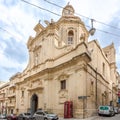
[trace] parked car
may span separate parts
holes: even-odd
[[[118,113],[120,113],[120,108],[118,108]]]
[[[18,115],[18,120],[28,120],[32,118],[31,113],[22,113]]]
[[[0,114],[0,119],[6,119],[6,114]]]
[[[119,112],[119,108],[118,107],[114,107],[115,114],[118,114]]]
[[[58,118],[59,120],[58,115],[55,114],[47,111],[39,110],[35,112],[33,116],[35,118],[37,118],[41,120],[58,120]]]
[[[18,120],[18,118],[16,114],[10,114],[6,116],[7,120]]]
[[[98,114],[101,115],[105,115],[114,116],[115,114],[114,107],[112,106],[107,105],[103,106],[99,106],[98,110]]]

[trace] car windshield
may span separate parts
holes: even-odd
[[[45,111],[46,114],[53,114],[53,113],[49,111]]]
[[[5,116],[7,114],[1,114],[1,116]]]
[[[110,109],[106,106],[102,106],[101,105],[100,110],[107,110]]]
[[[29,113],[23,113],[26,115],[32,115]]]
[[[16,116],[16,114],[11,114],[8,116]]]

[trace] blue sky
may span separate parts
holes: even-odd
[[[40,19],[43,25],[45,25],[44,20],[51,20],[53,17],[54,21],[56,21],[61,17],[59,16],[58,16],[28,4],[20,0],[0,0],[0,12],[1,10],[0,17],[0,80],[3,81],[8,81],[11,76],[18,72],[22,72],[26,67],[27,66],[29,57],[27,48],[26,44],[28,40],[29,36],[33,36],[36,34],[35,33],[33,29]],[[117,63],[118,71],[120,71],[120,9],[119,4],[120,6],[120,0],[57,0],[59,1],[53,0],[47,0],[63,7],[69,2],[74,7],[75,11],[80,18],[84,21],[86,26],[91,26],[91,24],[90,19],[94,19],[94,27],[97,29],[95,35],[89,38],[89,40],[96,39],[98,40],[101,46],[101,47],[105,47],[113,42],[115,44],[116,54],[116,59]],[[62,9],[58,7],[48,3],[46,0],[25,0],[31,3],[36,5],[54,12],[61,15],[62,13]],[[108,26],[104,25],[104,23],[110,25]],[[117,29],[111,27],[109,26],[113,26],[117,28]],[[86,16],[87,17],[82,17],[82,16]],[[87,28],[88,30],[91,28]]]

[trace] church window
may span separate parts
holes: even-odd
[[[22,91],[22,97],[24,97],[24,91]]]
[[[38,63],[38,54],[36,52],[35,57],[35,67]]]
[[[34,66],[37,66],[39,62],[40,56],[41,47],[40,46],[36,46],[34,50]]]
[[[73,40],[74,34],[72,30],[71,29],[68,33],[68,39],[67,44],[69,45],[73,44]]]
[[[102,67],[103,65],[103,69],[102,72],[103,70],[103,75],[105,75],[105,63],[103,63]]]
[[[66,89],[66,80],[62,80],[61,83],[61,90]]]
[[[91,95],[95,94],[94,93],[94,83],[95,82],[91,81]]]

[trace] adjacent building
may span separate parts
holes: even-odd
[[[89,32],[86,28],[84,23],[79,17],[74,15],[75,12],[73,7],[69,4],[63,9],[61,18],[56,22],[51,19],[51,21],[45,21],[47,27],[45,27],[40,23],[37,24],[34,29],[36,32],[36,37],[31,37],[30,35],[27,45],[29,52],[29,62],[27,67],[22,73],[18,73],[11,77],[9,82],[4,86],[0,88],[0,103],[3,102],[2,98],[4,93],[4,106],[7,113],[20,113],[24,111],[32,111],[32,115],[36,110],[40,108],[51,111],[58,114],[60,116],[64,116],[66,111],[69,111],[65,107],[66,102],[70,103],[70,117],[83,118],[90,116],[97,113],[97,107],[100,105],[117,105],[117,85],[118,83],[116,67],[115,50],[114,44],[112,43],[108,46],[104,48],[101,47],[97,40],[88,41]]]

